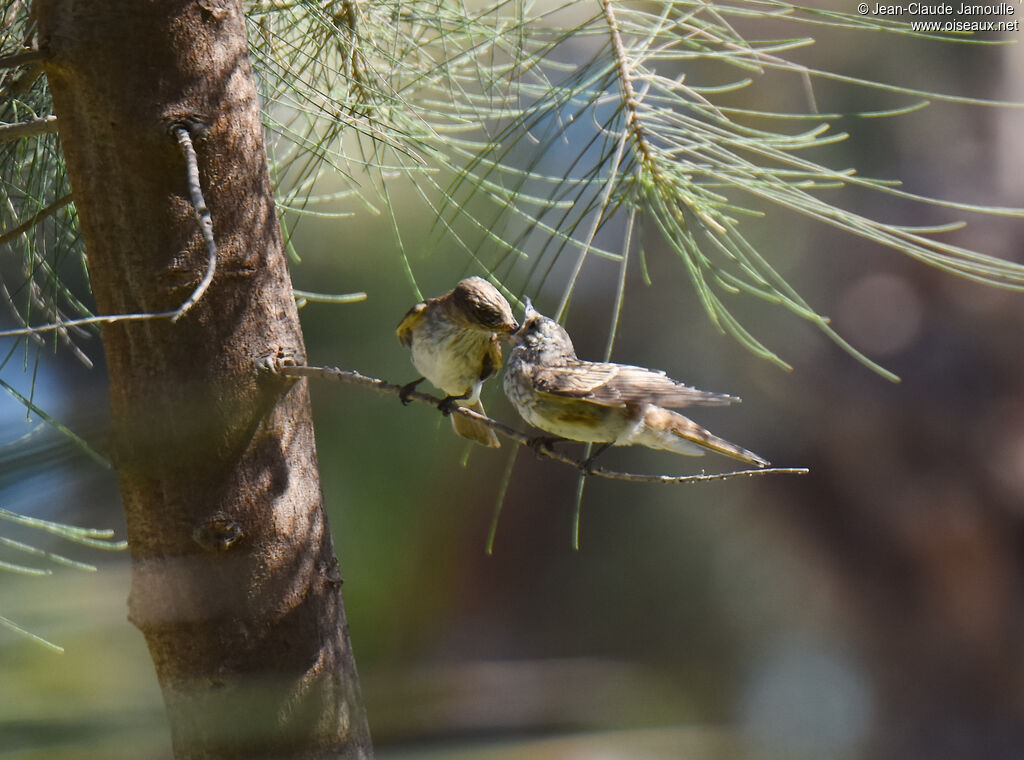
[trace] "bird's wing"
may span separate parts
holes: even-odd
[[[663,407],[676,408],[698,405],[714,406],[727,405],[741,400],[737,397],[726,394],[704,391],[678,382],[667,376],[665,372],[628,365],[618,365],[619,370],[610,384],[616,393],[627,401],[651,402]]]
[[[532,372],[533,387],[539,392],[557,396],[595,400],[594,395],[599,394],[616,372],[616,365],[580,361],[554,366],[545,366],[535,365]],[[622,404],[617,402],[608,405],[617,406]]]
[[[412,343],[412,333],[424,316],[427,306],[427,302],[419,302],[412,307],[403,317],[396,330],[396,334],[400,343],[406,347],[410,347]]]
[[[581,361],[576,361],[557,366],[535,368],[533,375],[534,386],[540,392],[558,396],[579,398],[604,406],[624,406],[629,403],[652,403],[665,407],[682,407],[694,405],[724,405],[740,400],[732,396],[702,391],[676,382],[662,372],[629,365]]]

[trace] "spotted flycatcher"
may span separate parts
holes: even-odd
[[[624,364],[579,360],[568,333],[557,323],[534,310],[527,299],[523,325],[514,333],[503,385],[506,395],[526,421],[546,432],[565,439],[602,444],[584,465],[588,469],[596,456],[609,446],[637,445],[689,455],[701,455],[710,450],[759,467],[767,467],[769,463],[759,456],[714,435],[684,416],[669,409],[698,405],[717,406],[739,401],[737,397],[702,391],[674,381],[663,372]]]
[[[484,414],[480,393],[483,382],[495,375],[502,365],[500,337],[514,331],[518,326],[507,301],[494,286],[482,278],[474,276],[461,280],[454,289],[441,296],[417,303],[406,313],[397,329],[398,340],[410,349],[413,364],[423,376],[402,388],[403,399],[425,378],[447,395],[442,410],[450,413],[453,404],[457,403]],[[499,441],[493,431],[484,423],[455,413],[451,418],[456,433],[483,446],[500,447]]]

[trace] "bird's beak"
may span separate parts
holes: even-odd
[[[506,323],[502,328],[495,331],[498,339],[503,341],[508,339],[520,331],[521,325],[513,318],[510,324]]]
[[[537,314],[536,310],[533,308],[532,303],[529,297],[525,296],[523,298],[524,308],[524,314],[522,322],[518,325],[516,330],[511,335],[515,335],[521,332],[531,317]]]

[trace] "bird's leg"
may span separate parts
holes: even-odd
[[[425,380],[424,376],[419,378],[401,387],[398,395],[403,405],[408,405],[411,401],[410,396],[415,390],[417,386]]]
[[[468,399],[472,393],[468,392],[457,396],[448,396],[438,404],[438,408],[444,416],[449,416],[455,408],[457,401]]]
[[[591,454],[580,466],[581,471],[585,474],[588,475],[592,473],[594,463],[598,456],[612,446],[614,442],[606,442],[600,444],[593,450]]]

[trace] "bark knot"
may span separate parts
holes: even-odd
[[[219,513],[201,522],[195,527],[192,534],[193,540],[203,548],[207,550],[221,552],[226,551],[236,545],[244,536],[242,525],[224,514]]]

